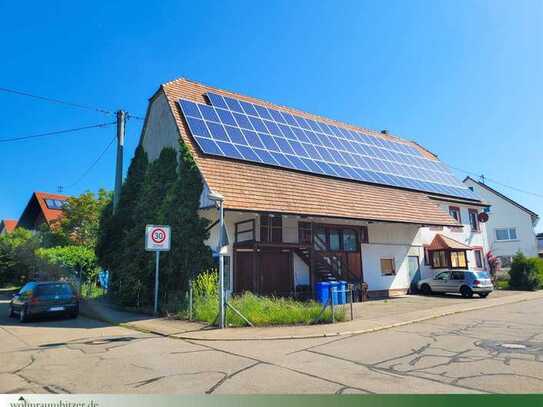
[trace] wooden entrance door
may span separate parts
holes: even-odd
[[[236,293],[242,293],[245,291],[254,291],[253,279],[254,261],[254,251],[236,251],[235,259],[234,278],[234,288]]]
[[[359,251],[357,252],[345,252],[346,262],[349,268],[350,274],[356,277],[358,282],[362,282],[362,273],[361,252]]]
[[[259,270],[260,280],[260,288],[259,292],[263,295],[270,295],[285,296],[290,295],[293,291],[293,278],[291,264],[291,253],[287,251],[282,251],[278,250],[270,251],[265,250],[260,253],[260,266]]]

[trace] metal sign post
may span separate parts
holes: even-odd
[[[154,306],[154,314],[158,313],[159,276],[159,271],[160,251],[169,251],[171,246],[171,230],[169,225],[146,225],[145,242],[145,251],[154,251],[156,254],[155,279]]]
[[[219,208],[219,227],[220,225],[219,234],[219,242],[218,246],[219,252],[219,286],[220,294],[219,299],[220,303],[219,312],[219,326],[222,330],[225,326],[225,308],[224,275],[224,261],[223,248],[225,244],[223,240],[224,214],[223,201],[220,201]]]

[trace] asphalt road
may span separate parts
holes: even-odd
[[[7,317],[7,303],[0,300],[0,393],[236,393],[456,393],[489,392],[504,393],[543,392],[543,300],[536,300],[450,316],[374,333],[347,337],[300,340],[227,342],[192,342],[146,334],[123,328],[111,326],[81,317],[76,320],[45,320],[22,324]]]

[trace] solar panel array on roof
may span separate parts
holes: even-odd
[[[193,137],[203,152],[208,154],[341,178],[471,199],[477,199],[473,192],[453,176],[445,165],[438,161],[426,158],[418,149],[411,145],[378,137],[320,121],[309,119],[283,111],[212,93],[206,93],[211,105],[180,99],[179,104]]]

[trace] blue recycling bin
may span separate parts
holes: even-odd
[[[330,283],[328,282],[322,281],[324,282],[317,282],[315,285],[315,293],[316,299],[319,303],[324,304],[328,303],[330,297],[329,296]]]
[[[347,282],[345,281],[340,280],[339,282],[338,280],[339,285],[338,300],[338,304],[346,304],[347,300]]]
[[[330,281],[329,283],[332,291],[333,304],[335,304],[335,305],[339,304],[339,295],[338,290],[340,290],[340,282],[338,281]]]

